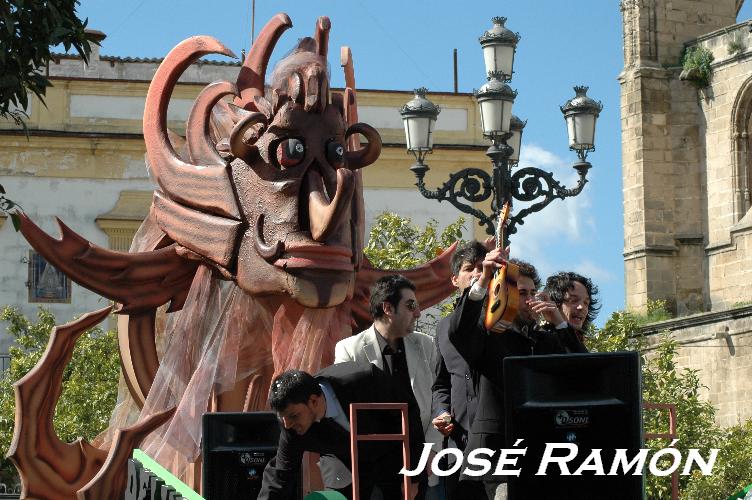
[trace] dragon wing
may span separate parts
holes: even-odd
[[[80,285],[122,305],[118,313],[145,312],[170,301],[170,311],[180,310],[185,300],[199,262],[186,259],[178,254],[178,247],[174,244],[148,252],[130,253],[113,251],[97,246],[79,235],[57,218],[57,222],[61,232],[61,239],[55,239],[42,230],[25,213],[19,213],[20,231],[34,249],[50,263]]]
[[[51,334],[46,350],[35,366],[27,374],[14,384],[16,400],[16,413],[13,439],[8,454],[18,469],[23,485],[22,498],[31,498],[81,498],[115,498],[122,495],[125,484],[125,467],[128,457],[146,435],[171,418],[175,408],[154,415],[126,429],[119,431],[116,443],[107,450],[101,450],[80,439],[72,443],[65,443],[58,436],[53,427],[53,417],[62,389],[63,373],[72,356],[76,342],[85,331],[102,321],[112,311],[110,306],[97,311],[89,313],[70,323],[55,327]]]

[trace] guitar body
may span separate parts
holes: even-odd
[[[517,280],[519,276],[519,266],[507,261],[497,271],[494,277],[489,284],[486,311],[484,318],[484,325],[486,329],[495,333],[501,333],[509,328],[517,315],[519,304],[519,292],[517,288]],[[496,240],[497,249],[504,243],[504,231],[511,209],[510,202],[505,202],[501,209],[497,227]]]
[[[517,287],[517,279],[519,275],[519,267],[512,263],[508,263],[498,270],[496,277],[489,284],[488,301],[484,321],[484,325],[487,330],[497,333],[502,332],[510,327],[517,315],[519,304],[519,293]]]

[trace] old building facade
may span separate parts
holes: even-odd
[[[727,425],[752,417],[752,347],[752,285],[752,212],[750,206],[752,155],[748,155],[752,117],[752,36],[749,22],[736,23],[743,0],[623,0],[624,70],[620,76],[623,166],[626,307],[645,311],[649,300],[666,299],[679,318],[650,328],[651,333],[667,328],[674,332],[679,343],[682,366],[701,369],[702,382],[708,387],[708,397],[717,406],[719,423]],[[681,64],[686,50],[713,55],[709,68],[692,68]],[[699,69],[709,69],[713,72],[707,85],[698,78]]]

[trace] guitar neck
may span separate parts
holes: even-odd
[[[499,214],[497,225],[495,238],[496,240],[496,248],[502,248],[504,244],[505,236],[505,227],[511,207],[508,201],[503,206]]]
[[[499,227],[498,229],[497,227],[496,242],[496,248],[502,248],[504,244],[505,235],[504,228],[503,229],[504,224],[503,220],[500,218],[498,223]]]

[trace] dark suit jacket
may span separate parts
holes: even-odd
[[[560,354],[568,352],[587,352],[571,327],[558,330],[543,330],[536,327],[525,336],[517,332],[509,330],[503,333],[488,333],[482,323],[485,302],[469,300],[466,292],[449,318],[448,333],[451,342],[468,363],[471,368],[479,372],[478,407],[468,438],[467,450],[472,450],[479,447],[484,447],[496,450],[505,447],[504,430],[503,359],[508,356],[517,356],[547,354]]]
[[[307,451],[336,456],[346,465],[351,466],[350,437],[347,431],[332,420],[324,418],[321,422],[315,422],[303,436],[282,428],[276,456],[265,468],[259,500],[288,500],[294,498],[294,483],[300,469],[303,453]],[[325,380],[330,384],[348,418],[350,404],[369,402],[408,403],[411,467],[417,464],[423,445],[423,435],[419,410],[414,397],[406,392],[374,364],[357,364],[348,362],[333,365],[322,370],[315,376],[317,380]],[[394,442],[371,442],[362,442],[359,448],[359,464],[361,492],[377,481],[401,481],[402,476],[398,474],[402,466],[401,447]],[[401,431],[399,412],[379,411],[358,411],[358,434],[379,433],[397,433]],[[422,476],[414,476],[415,481]]]
[[[437,351],[432,390],[432,414],[434,418],[444,412],[449,412],[454,417],[454,429],[450,437],[450,446],[464,450],[467,440],[467,436],[478,405],[476,389],[478,381],[468,364],[449,339],[450,318],[443,318],[439,323],[435,340],[435,346]]]

